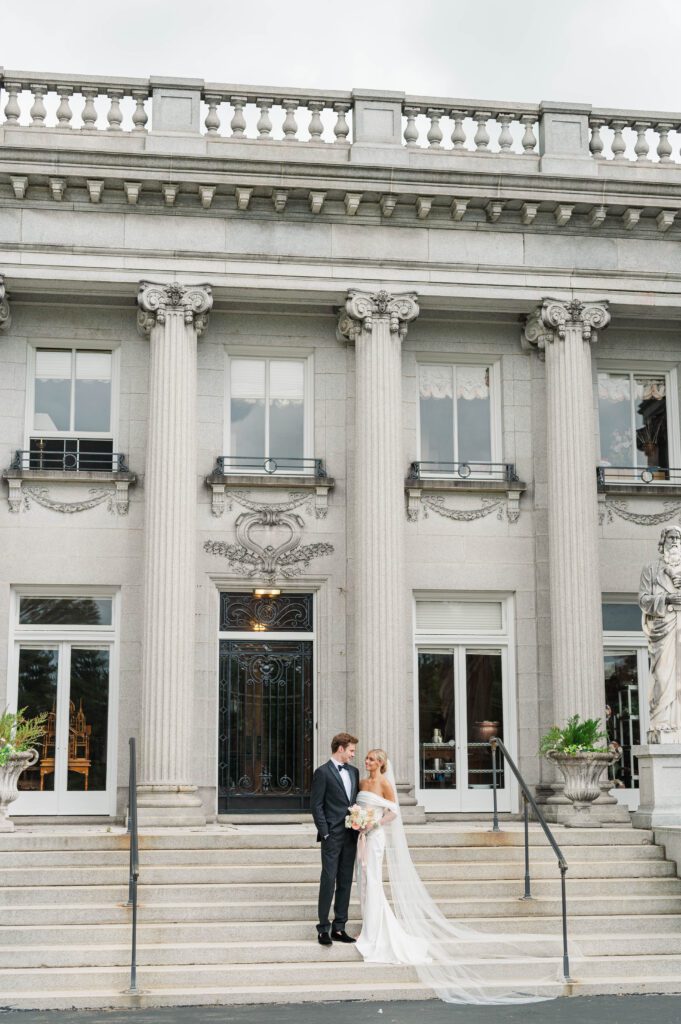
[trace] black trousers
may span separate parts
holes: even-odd
[[[358,835],[356,831],[348,829],[342,823],[332,829],[327,839],[321,841],[321,854],[322,868],[320,880],[318,908],[319,921],[318,932],[328,932],[331,927],[329,916],[335,891],[333,930],[344,929],[347,921]]]

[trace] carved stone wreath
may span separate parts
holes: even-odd
[[[204,551],[225,557],[235,571],[249,578],[257,576],[273,582],[278,576],[286,578],[298,577],[310,566],[312,559],[332,554],[334,550],[332,544],[321,542],[305,545],[301,543],[305,522],[294,510],[306,505],[312,506],[312,496],[291,494],[287,502],[265,503],[253,501],[245,492],[233,491],[231,497],[249,511],[240,514],[235,521],[237,544],[210,540],[204,542]],[[255,527],[286,529],[289,534],[280,544],[261,545],[250,535]]]
[[[639,513],[632,510],[627,502],[621,502],[606,496],[599,504],[599,521],[600,525],[613,522],[616,517],[639,526],[656,526],[677,517],[681,512],[681,502],[666,500],[662,502],[663,510],[655,513]]]

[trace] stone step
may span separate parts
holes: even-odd
[[[165,885],[245,884],[254,885],[282,883],[287,886],[295,883],[318,884],[320,867],[317,859],[314,863],[278,865],[194,865],[142,866],[140,881],[144,886]],[[124,883],[128,874],[127,865],[100,867],[38,867],[24,866],[3,869],[1,877],[3,887],[63,886],[67,887],[113,885]],[[423,881],[436,880],[462,881],[485,880],[493,881],[522,879],[524,875],[524,860],[486,862],[480,861],[451,863],[446,860],[431,862],[416,859],[418,870]],[[618,861],[616,874],[618,878],[649,878],[676,877],[675,865],[665,860]],[[606,859],[572,862],[567,876],[569,883],[579,879],[609,878],[614,874],[612,863]],[[533,879],[559,879],[558,863],[554,860],[530,861],[530,871]]]
[[[315,899],[273,903],[264,901],[254,902],[221,901],[216,897],[205,903],[140,902],[139,917],[142,922],[247,922],[316,920],[316,895]],[[71,902],[21,905],[13,901],[2,912],[3,925],[31,925],[38,920],[43,924],[87,924],[94,920],[103,923],[124,923],[130,919],[130,911],[121,901],[118,905],[112,902],[75,905]],[[466,922],[473,918],[526,917],[559,916],[561,909],[560,898],[538,897],[526,902],[518,896],[483,897],[478,894],[473,899],[438,899],[438,905],[446,916]],[[601,915],[608,917],[657,914],[681,914],[681,895],[633,895],[627,894],[614,901],[612,896],[571,896],[567,907],[571,917]],[[350,913],[358,917],[359,906],[353,900]]]
[[[152,867],[252,866],[312,865],[317,870],[319,866],[319,850],[317,846],[306,849],[231,849],[215,848],[142,850],[139,855],[142,870]],[[115,867],[127,873],[129,858],[128,848],[116,850],[66,850],[0,851],[0,869],[48,867]],[[424,847],[414,848],[413,857],[416,864],[442,862],[456,864],[480,861],[499,864],[524,862],[524,850],[523,846],[501,847]],[[594,856],[608,862],[664,860],[664,850],[659,845],[629,845],[604,846],[596,853],[592,846],[571,848],[568,861],[571,872],[574,865],[590,861]],[[531,864],[556,864],[556,859],[550,846],[532,846]]]

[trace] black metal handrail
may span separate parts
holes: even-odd
[[[10,470],[49,470],[63,472],[129,472],[125,454],[108,450],[86,450],[79,448],[72,450],[51,449],[46,446],[42,449],[38,447],[27,450],[16,450]]]
[[[128,904],[132,909],[131,955],[130,978],[130,993],[137,993],[137,911],[138,907],[137,890],[139,875],[139,848],[137,806],[136,749],[136,741],[132,736],[129,740],[130,754],[128,809],[128,817],[127,830],[130,836],[129,887]]]
[[[230,473],[264,473],[268,475],[273,475],[277,473],[297,475],[309,475],[321,479],[327,476],[323,460],[315,458],[302,458],[291,456],[262,457],[248,456],[219,456],[216,461],[216,472],[220,475],[226,475]]]
[[[519,482],[514,463],[498,463],[479,461],[460,461],[456,462],[434,461],[417,461],[411,463],[408,476],[408,481],[418,481],[429,478],[458,478],[462,480],[475,479],[492,480],[509,484]]]
[[[607,484],[624,483],[640,484],[673,483],[681,485],[681,468],[652,465],[644,466],[607,466],[601,465],[596,467],[598,490],[604,490]]]
[[[506,764],[510,767],[520,786],[523,798],[525,851],[525,889],[523,899],[532,899],[529,858],[529,820],[528,809],[530,805],[557,858],[561,877],[562,930],[563,946],[563,976],[566,983],[570,982],[567,927],[566,882],[565,878],[568,867],[566,860],[534,798],[502,740],[495,736],[490,738],[489,744],[491,749],[492,761],[493,796],[493,832],[500,832],[497,801],[497,749],[501,750]]]

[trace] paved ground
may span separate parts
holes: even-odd
[[[0,1008],[3,1024],[135,1024],[546,1024],[677,1024],[681,1023],[681,996],[609,996],[573,998],[515,1007],[465,1007],[448,1005],[438,1001],[419,1002],[310,1004],[262,1007],[200,1007],[121,1011],[4,1011]]]

